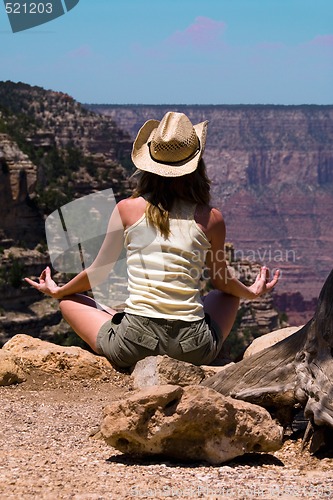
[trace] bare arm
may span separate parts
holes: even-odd
[[[225,235],[226,233],[224,220],[220,211],[213,209],[211,211],[208,230],[208,234],[211,244],[211,248],[207,255],[206,263],[209,270],[211,279],[213,286],[217,289],[234,296],[251,300],[256,298],[271,290],[277,283],[279,276],[279,271],[276,272],[272,280],[268,282],[269,276],[269,272],[266,267],[262,267],[255,281],[251,286],[247,286],[242,283],[236,278],[232,276],[225,262],[224,253]]]
[[[108,275],[112,269],[119,256],[123,246],[123,238],[124,230],[122,221],[118,204],[115,208],[110,218],[106,235],[96,258],[92,264],[86,269],[82,271],[67,283],[63,286],[59,286],[52,280],[51,276],[50,267],[44,269],[39,278],[39,283],[25,277],[25,281],[38,290],[54,298],[59,299],[72,294],[85,292],[105,281]]]

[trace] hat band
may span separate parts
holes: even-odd
[[[151,141],[147,143],[149,151],[150,156],[153,161],[160,164],[164,164],[172,166],[181,166],[185,163],[193,159],[200,151],[200,141],[198,137],[198,145],[196,149],[192,154],[185,158],[179,161],[175,162],[171,162],[163,161],[155,159],[151,153],[151,148],[150,150],[151,142],[153,141]]]

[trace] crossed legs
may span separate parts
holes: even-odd
[[[96,302],[89,297],[79,294],[64,297],[60,302],[60,309],[64,318],[78,335],[98,354],[96,343],[98,333],[102,325],[114,315],[116,311],[110,308],[99,309]],[[223,342],[227,338],[234,323],[239,305],[239,300],[236,296],[229,295],[217,290],[212,290],[208,295],[204,297],[204,309],[219,326],[223,337]]]
[[[209,314],[212,319],[219,325],[223,337],[223,341],[225,341],[229,334],[235,321],[237,312],[238,311],[240,299],[232,295],[230,295],[218,290],[211,290],[203,299],[204,307],[204,311]]]
[[[78,294],[65,297],[60,301],[60,309],[64,318],[72,328],[94,351],[98,353],[96,342],[97,336],[100,328],[104,323],[112,318],[116,311],[110,308],[106,308],[102,310],[97,308],[97,303],[92,299],[84,295]]]

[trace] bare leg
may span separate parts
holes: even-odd
[[[97,309],[97,305],[94,300],[84,295],[76,294],[63,298],[60,302],[60,309],[64,318],[78,335],[96,352],[98,352],[96,344],[97,335],[101,326],[107,321],[110,320],[116,311],[110,308],[106,308],[106,310]]]
[[[218,290],[213,290],[203,298],[204,304],[204,311],[209,314],[212,319],[219,325],[223,337],[223,341],[225,341],[229,334],[236,318],[237,311],[239,307],[239,298],[225,293]]]

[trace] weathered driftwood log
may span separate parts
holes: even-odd
[[[221,372],[206,380],[202,384],[212,388],[224,395],[230,396],[266,407],[273,414],[284,424],[291,421],[296,408],[303,407],[305,416],[316,426],[333,426],[333,276],[333,269],[327,279],[321,291],[314,317],[300,330],[276,344],[241,361],[226,368]]]

